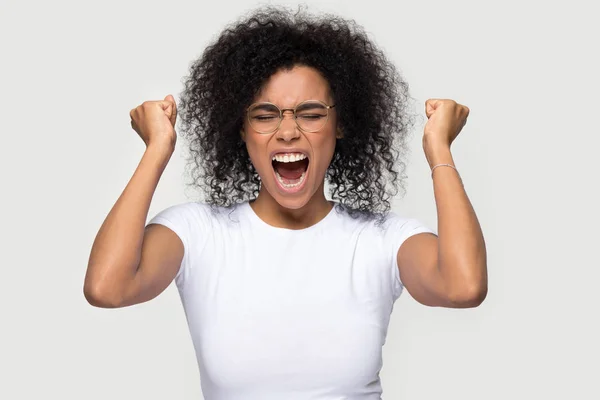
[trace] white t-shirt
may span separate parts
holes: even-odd
[[[374,220],[354,219],[336,205],[326,217],[313,226],[299,230],[272,227],[259,218],[247,202],[231,208],[220,208],[215,214],[203,203],[189,202],[166,208],[149,222],[164,225],[176,233],[184,243],[185,255],[175,280],[182,301],[199,365],[203,395],[206,400],[342,400],[380,400],[382,391],[379,375],[382,364],[382,351],[394,302],[403,290],[397,265],[397,252],[403,241],[414,234],[432,231],[415,219],[402,218],[391,213],[383,226],[377,226]]]

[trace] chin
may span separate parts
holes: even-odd
[[[302,208],[308,204],[310,200],[311,196],[297,196],[291,197],[283,196],[276,194],[272,196],[277,203],[283,208],[291,210],[297,210]]]

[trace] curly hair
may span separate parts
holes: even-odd
[[[200,58],[191,64],[190,73],[183,81],[184,87],[180,100],[180,115],[183,135],[189,144],[192,184],[202,187],[208,204],[227,207],[256,197],[260,187],[260,179],[250,160],[246,147],[240,136],[246,110],[264,84],[274,73],[300,65],[311,67],[319,71],[329,83],[338,113],[338,124],[344,137],[337,140],[332,161],[326,175],[330,197],[353,216],[383,214],[390,210],[390,200],[404,185],[405,164],[400,158],[406,151],[406,139],[414,118],[408,111],[408,86],[394,66],[355,21],[328,14],[313,15],[301,9],[295,12],[282,8],[269,6],[255,10],[229,26],[207,47]]]

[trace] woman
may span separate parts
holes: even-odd
[[[200,369],[205,399],[381,399],[382,350],[393,305],[405,287],[416,300],[428,306],[471,307],[481,304],[487,292],[486,253],[481,230],[454,164],[449,147],[465,123],[469,109],[451,100],[427,100],[423,147],[431,168],[438,214],[438,236],[418,221],[391,213],[389,201],[400,183],[403,164],[396,159],[403,149],[411,121],[407,108],[407,86],[385,57],[353,22],[330,16],[317,17],[268,8],[228,27],[191,68],[180,103],[183,130],[190,144],[193,178],[206,189],[206,203],[190,202],[169,207],[146,224],[151,197],[175,146],[177,107],[171,95],[160,101],[148,101],[130,111],[132,126],[148,146],[137,169],[99,231],[91,252],[84,290],[88,302],[98,307],[122,307],[151,300],[175,280],[182,298]],[[329,184],[330,200],[325,195],[325,182]]]

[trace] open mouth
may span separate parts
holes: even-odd
[[[276,178],[282,189],[286,191],[296,191],[300,189],[305,180],[307,171],[308,170],[309,160],[305,154],[299,153],[280,153],[273,156],[272,163]]]

